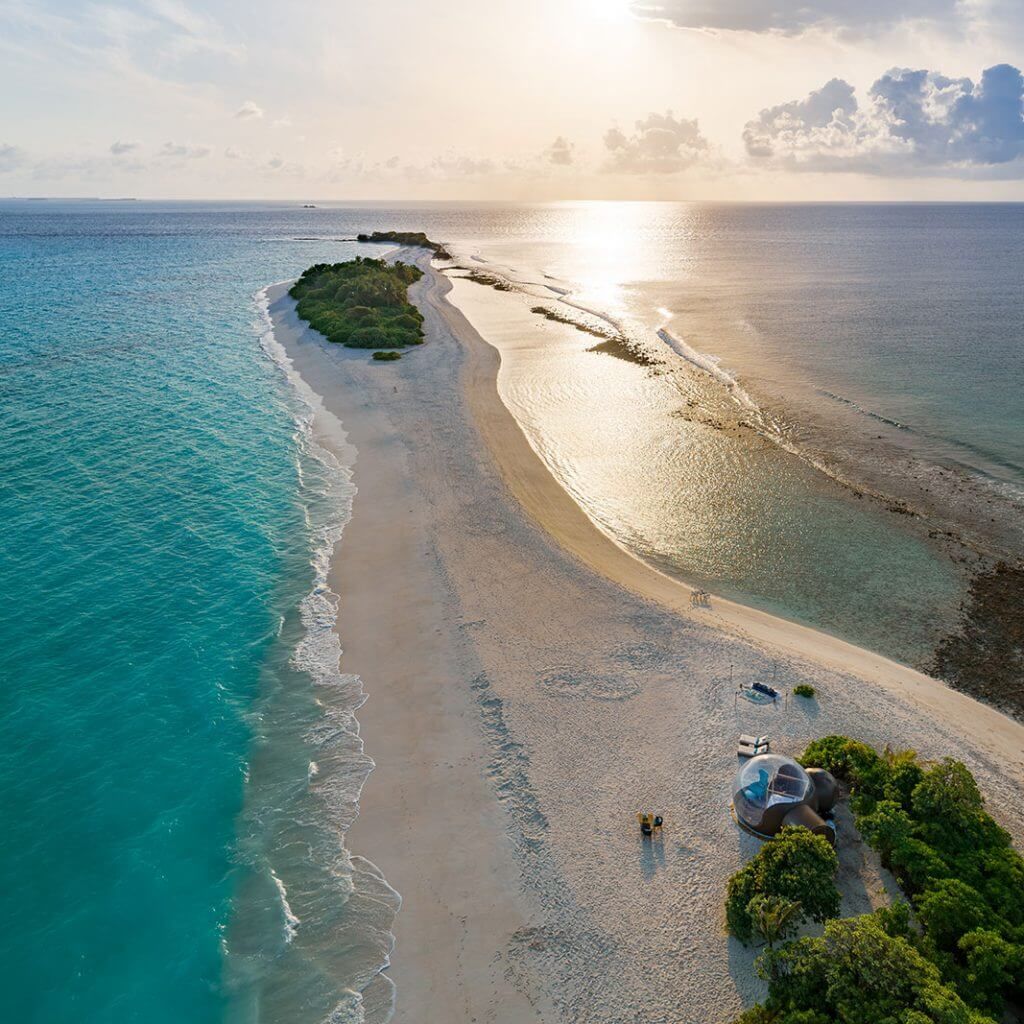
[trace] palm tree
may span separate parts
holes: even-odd
[[[775,944],[791,936],[799,925],[802,914],[802,906],[800,902],[774,896],[757,896],[752,899],[748,907],[753,923],[755,932],[763,938],[770,953],[774,950]]]

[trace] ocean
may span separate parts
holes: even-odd
[[[29,1022],[371,1022],[387,1020],[392,993],[385,973],[398,897],[370,862],[349,855],[342,842],[371,763],[356,729],[362,682],[339,673],[327,564],[352,508],[351,452],[332,444],[269,331],[262,290],[316,263],[380,251],[345,240],[365,229],[419,230],[549,296],[591,311],[662,361],[654,368],[590,351],[596,339],[582,334],[502,378],[503,393],[542,456],[603,530],[664,570],[917,664],[953,629],[973,572],[989,559],[1020,556],[1024,469],[1021,267],[1024,259],[1024,206],[752,206],[570,203],[540,206],[132,203],[0,201],[0,465],[0,601],[0,766],[4,928],[0,1000],[5,1019]]]

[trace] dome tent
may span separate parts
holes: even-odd
[[[819,769],[806,770],[793,759],[778,754],[764,754],[752,758],[743,764],[735,777],[732,794],[732,809],[739,825],[760,838],[772,838],[786,825],[802,826],[824,836],[831,842],[835,842],[835,827],[824,815],[828,815],[835,803],[836,785],[832,775]]]

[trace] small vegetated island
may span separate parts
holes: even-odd
[[[1024,858],[1012,847],[1011,838],[987,812],[975,779],[962,763],[948,758],[935,764],[922,763],[913,751],[880,753],[869,746],[842,736],[828,736],[811,744],[800,759],[803,766],[824,768],[848,786],[859,833],[898,880],[905,899],[861,916],[840,918],[836,853],[825,839],[801,828],[786,828],[729,881],[726,902],[727,927],[738,940],[763,946],[757,970],[769,984],[768,1000],[743,1014],[735,1024],[997,1024],[1010,1009],[1018,1021],[1024,998]],[[823,925],[821,934],[795,937],[801,923]]]
[[[334,264],[318,264],[308,268],[290,290],[290,295],[297,301],[297,314],[331,342],[360,349],[396,350],[423,343],[423,315],[407,300],[408,287],[424,275],[418,267],[399,262],[389,264],[382,260],[357,258],[351,261]]]
[[[430,240],[424,232],[382,231],[376,231],[371,234],[361,233],[357,235],[357,241],[364,243],[371,243],[384,244],[391,243],[403,246],[424,248],[433,252],[438,259],[447,260],[452,259],[446,248],[441,244]]]

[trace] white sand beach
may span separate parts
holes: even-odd
[[[335,555],[332,585],[341,597],[338,621],[343,670],[360,675],[369,698],[358,714],[367,751],[377,764],[364,789],[348,846],[377,865],[402,897],[392,968],[399,1022],[725,1022],[760,994],[749,951],[724,934],[724,881],[757,846],[730,819],[729,796],[739,732],[769,733],[776,751],[797,754],[810,738],[841,731],[879,746],[916,747],[925,757],[958,756],[968,764],[986,793],[1001,793],[993,814],[1019,838],[1024,831],[1024,726],[919,673],[824,634],[712,596],[709,608],[692,608],[689,589],[634,558],[598,530],[552,475],[499,395],[500,359],[528,327],[515,307],[481,286],[453,284],[418,255],[428,275],[410,292],[426,317],[427,343],[394,363],[372,363],[368,353],[331,346],[300,323],[282,287],[270,295],[275,331],[298,371],[343,425],[356,450],[354,514]],[[886,900],[884,880],[869,852],[846,831],[841,838],[844,911],[857,912]],[[736,699],[731,678],[768,680],[775,670],[780,687],[809,681],[818,689],[818,700],[764,708]],[[660,843],[641,843],[634,816],[641,808],[657,810],[667,822]]]

